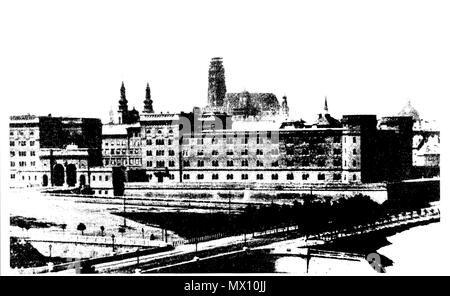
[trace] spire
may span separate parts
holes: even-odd
[[[122,80],[122,85],[120,91],[121,92],[120,101],[122,101],[126,103],[127,103],[126,95],[125,90],[126,90],[124,86],[124,82]]]
[[[150,90],[149,83],[147,83],[146,92],[146,94],[144,102],[144,108],[143,112],[146,113],[154,113],[153,106],[153,102],[151,99],[151,94]]]
[[[119,124],[122,124],[127,122],[128,114],[128,102],[126,98],[125,88],[124,86],[124,82],[122,82],[122,87],[121,85],[120,91],[121,95],[120,96],[118,112],[119,116],[118,120]]]
[[[325,100],[324,109],[325,112],[323,113],[328,114],[328,107],[327,100],[327,96],[325,96]]]

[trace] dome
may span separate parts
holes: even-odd
[[[399,113],[398,115],[401,116],[411,116],[416,121],[420,120],[419,112],[412,106],[410,101],[408,101],[407,105],[404,107],[402,109]]]

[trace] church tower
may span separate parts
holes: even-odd
[[[287,97],[285,96],[283,96],[283,100],[281,106],[281,111],[283,116],[287,118],[289,117],[289,109],[287,101]]]
[[[211,60],[209,69],[208,84],[208,107],[222,107],[223,105],[226,93],[225,74],[222,58],[216,57]]]
[[[118,114],[119,124],[122,124],[127,122],[128,112],[128,102],[126,98],[124,83],[123,81],[122,84],[120,91],[121,95],[121,97],[120,95]]]
[[[146,92],[146,94],[144,102],[144,108],[143,113],[154,113],[153,106],[153,102],[151,99],[151,95],[150,90],[149,83],[147,83]]]

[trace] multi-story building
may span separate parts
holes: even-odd
[[[84,185],[88,183],[88,172],[90,167],[101,165],[101,123],[100,119],[43,116],[23,115],[23,116],[10,116],[10,178],[12,186],[24,187],[33,186],[69,186]]]

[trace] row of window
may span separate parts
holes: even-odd
[[[333,179],[334,181],[338,181],[342,180],[342,175],[339,173],[334,173],[333,175]],[[290,181],[294,180],[294,174],[289,172],[286,176],[286,180]],[[326,178],[325,174],[321,173],[317,175],[317,180],[322,181]],[[279,174],[275,173],[271,175],[271,180],[279,180]],[[310,177],[308,173],[304,173],[303,175],[302,173],[302,180],[309,180]],[[219,174],[216,173],[211,175],[211,179],[214,180],[219,180]],[[204,180],[205,178],[204,174],[197,174],[196,177],[197,180]],[[234,174],[226,174],[226,180],[233,180],[234,178]],[[245,174],[241,174],[241,180],[248,180],[249,178],[248,174],[243,173]],[[259,180],[264,180],[264,174],[256,174],[256,179]],[[185,173],[187,174],[183,174],[183,179],[186,180],[190,180],[190,174]],[[352,177],[353,180],[357,180],[357,177],[355,173]]]
[[[205,165],[205,161],[203,160],[198,160],[197,163],[197,167],[204,167]],[[235,162],[232,160],[227,160],[226,162],[226,166],[231,167],[233,167]],[[241,162],[241,166],[244,167],[248,167],[249,165],[249,161],[247,160],[242,160]],[[213,167],[218,167],[220,164],[218,160],[213,160],[211,163]],[[264,166],[264,162],[259,160],[256,161],[256,166],[258,167],[262,167]],[[186,167],[190,167],[191,165],[190,161],[183,161],[183,166]],[[274,161],[270,163],[272,167],[278,167],[279,165],[278,161]]]
[[[17,131],[17,135],[24,136],[26,132],[22,130],[18,130],[20,131]],[[30,136],[33,136],[34,135],[34,131],[32,130],[30,130],[29,133]],[[14,136],[14,131],[10,131],[10,136]]]
[[[104,146],[127,146],[127,140],[118,140],[114,141],[110,141],[112,142],[104,141]]]
[[[183,145],[196,145],[194,144],[201,145],[205,145],[213,144],[211,145],[222,144],[249,144],[249,137],[245,137],[233,138],[228,136],[228,137],[224,136],[222,143],[217,137],[211,138],[207,140],[203,138],[193,139],[188,138],[184,138],[182,142]],[[270,139],[265,139],[258,137],[256,137],[256,144],[265,144],[278,143],[278,140],[274,141]]]
[[[20,140],[22,141],[10,141],[10,145],[11,147],[16,146],[16,142],[17,142],[17,146],[21,146],[23,147],[27,146],[27,141]],[[35,141],[29,141],[29,146],[33,146],[35,145]]]
[[[16,179],[16,175],[15,174],[11,174],[10,177],[12,179]],[[30,176],[29,175],[27,179],[30,181],[31,181],[32,177]],[[22,175],[22,180],[25,180],[26,179],[24,175]],[[37,181],[37,177],[35,174],[34,179],[36,181]]]
[[[103,149],[105,155],[120,155],[133,154],[139,155],[140,153],[140,149],[128,149],[128,150],[124,148],[120,149],[116,149],[112,148],[113,149]]]
[[[25,167],[27,166],[27,162],[25,161],[19,161],[18,163],[20,167]],[[15,167],[16,165],[17,164],[13,161],[11,161],[10,164],[11,167]],[[36,166],[36,162],[35,161],[31,161],[30,164],[30,166]]]
[[[318,159],[315,163],[319,166],[325,166],[326,162],[325,159]],[[342,166],[342,163],[341,159],[333,159],[333,166]],[[304,159],[300,162],[302,166],[310,166],[311,163],[310,160]],[[289,167],[293,167],[297,163],[292,160],[287,160],[285,164]],[[226,160],[226,166],[231,167],[235,166],[235,161],[231,160]],[[205,167],[205,161],[203,160],[197,160],[197,167]],[[220,162],[217,160],[212,160],[211,164],[214,168],[220,166]],[[243,167],[249,167],[249,160],[242,160],[240,164]],[[256,160],[256,167],[264,167],[264,162],[260,160]],[[183,163],[183,167],[191,167],[191,162],[186,159]],[[269,165],[272,167],[278,167],[280,162],[276,161],[272,161]],[[356,167],[357,163],[356,160],[353,160],[352,164]],[[345,161],[345,166],[347,166],[347,161]]]
[[[235,151],[231,149],[227,149],[225,153],[228,156],[236,155],[235,154]],[[276,155],[280,154],[279,153],[278,149],[272,149],[271,151],[267,152],[267,154]],[[197,150],[197,156],[202,156],[207,154],[204,150]],[[240,152],[240,154],[241,155],[249,155],[249,149],[245,149]],[[256,155],[264,155],[264,151],[261,149],[256,149]],[[214,157],[220,154],[218,150],[212,150],[211,153]],[[189,150],[183,150],[182,153],[183,156],[188,156],[190,155]],[[239,153],[236,153],[238,155]]]
[[[107,175],[105,175],[103,179],[102,175],[98,175],[97,178],[98,181],[109,181],[109,176]],[[96,175],[92,175],[92,181],[96,181]]]
[[[18,155],[19,157],[23,157],[27,156],[27,151],[18,151]],[[13,157],[17,154],[16,153],[15,151],[10,151],[10,156]],[[36,151],[30,151],[30,156],[36,156]]]
[[[115,158],[111,159],[104,159],[105,165],[142,165],[142,160],[139,158],[130,158],[128,162],[128,159],[126,158],[113,159]]]
[[[156,161],[156,167],[165,167],[165,162],[163,161]],[[170,167],[174,167],[175,165],[175,161],[171,160],[172,161],[168,161],[168,166]],[[153,162],[151,161],[147,161],[147,167],[153,167]]]
[[[152,132],[153,131],[149,128],[145,130],[146,132],[146,134],[151,134]],[[173,134],[173,130],[171,128],[168,132],[169,134]],[[157,134],[162,134],[162,130],[157,130]]]

